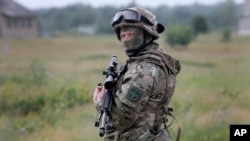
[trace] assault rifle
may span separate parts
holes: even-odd
[[[112,106],[113,100],[113,96],[116,90],[115,88],[117,80],[118,73],[117,72],[117,67],[118,61],[117,57],[113,55],[109,63],[107,70],[103,71],[103,75],[106,75],[106,79],[104,85],[105,90],[103,100],[101,105],[100,112],[98,118],[95,123],[95,127],[99,127],[100,125],[99,136],[102,137],[103,137],[105,133],[105,128],[109,129],[112,127],[111,120],[111,114],[110,114]],[[98,85],[102,85],[100,82]],[[100,123],[101,120],[101,125]]]

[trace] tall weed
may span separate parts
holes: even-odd
[[[35,59],[31,62],[29,70],[25,73],[21,74],[14,74],[5,78],[6,80],[0,87],[0,116],[3,115],[10,117],[10,123],[11,128],[20,132],[32,132],[40,129],[45,125],[54,125],[65,117],[65,111],[78,105],[82,105],[90,101],[91,97],[88,89],[88,84],[81,85],[76,79],[59,77],[52,76],[52,72],[49,70],[48,65],[44,61]]]
[[[33,59],[30,65],[31,75],[31,82],[36,85],[39,86],[47,84],[50,74],[49,68],[47,64],[47,63],[40,59]]]

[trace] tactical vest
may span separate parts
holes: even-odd
[[[127,65],[128,64],[132,62],[140,63],[140,62],[144,61],[155,64],[161,67],[163,70],[165,74],[166,84],[166,89],[164,95],[160,98],[159,102],[151,102],[152,107],[156,107],[155,119],[154,124],[151,130],[151,132],[156,133],[160,130],[161,125],[164,124],[164,127],[167,131],[166,122],[167,115],[172,115],[169,110],[170,109],[168,106],[170,102],[172,96],[174,92],[175,87],[170,87],[167,82],[171,79],[175,81],[175,79],[176,75],[180,72],[181,68],[180,62],[169,55],[158,50],[152,49],[141,52],[136,57],[132,57],[127,61]],[[118,80],[117,88],[121,88],[122,83],[118,83],[120,82]],[[129,136],[130,133],[124,133]],[[120,76],[121,78],[119,79],[122,79],[122,75]],[[139,131],[135,131],[136,132],[141,132]],[[129,132],[133,132],[133,131],[129,131]],[[121,73],[125,73],[125,70],[124,72]]]

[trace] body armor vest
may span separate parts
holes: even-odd
[[[179,61],[173,58],[169,55],[163,52],[156,49],[151,49],[139,53],[138,56],[129,58],[127,61],[126,67],[123,67],[123,71],[122,71],[117,84],[117,89],[121,88],[122,83],[123,75],[126,71],[127,65],[128,67],[131,62],[135,63],[139,63],[143,61],[144,61],[155,64],[158,66],[160,66],[163,70],[165,74],[166,85],[165,90],[161,95],[155,95],[150,97],[148,101],[145,105],[145,109],[142,110],[141,113],[150,111],[155,114],[154,115],[153,120],[152,122],[152,115],[150,121],[136,121],[134,126],[135,126],[133,131],[133,129],[126,132],[121,135],[124,136],[133,136],[134,133],[139,134],[143,132],[145,132],[145,128],[140,128],[141,126],[145,126],[144,123],[146,123],[150,125],[146,125],[150,130],[153,134],[157,134],[159,132],[161,125],[166,123],[166,118],[168,114],[169,110],[168,106],[170,102],[172,96],[174,92],[176,80],[175,78],[178,73],[180,72],[181,68]],[[144,119],[147,120],[146,116]],[[143,114],[141,115],[138,116],[143,116]]]

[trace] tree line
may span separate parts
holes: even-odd
[[[36,10],[38,16],[40,36],[50,36],[56,33],[62,33],[66,34],[68,33],[73,34],[77,34],[77,29],[80,27],[89,27],[94,28],[96,34],[105,34],[114,33],[110,23],[113,15],[117,11],[124,8],[134,6],[139,6],[135,3],[131,3],[124,7],[107,6],[96,8],[89,5],[79,4],[70,5],[62,8],[58,8],[40,9]],[[229,28],[233,30],[237,28],[238,22],[242,15],[243,4],[235,4],[232,0],[228,0],[217,4],[208,6],[199,4],[194,4],[190,6],[181,6],[169,7],[165,5],[153,8],[146,8],[152,11],[156,15],[159,22],[166,26],[175,24],[186,25],[190,23],[194,16],[201,15],[205,17],[211,31],[212,30],[218,30],[226,28]]]

